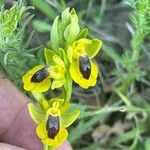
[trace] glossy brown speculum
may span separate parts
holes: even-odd
[[[89,79],[91,72],[91,65],[90,60],[88,56],[80,56],[79,59],[79,68],[81,73],[83,77],[83,78],[88,79]]]
[[[43,81],[49,74],[48,70],[47,72],[47,67],[43,67],[43,68],[39,70],[34,74],[33,75],[31,79],[31,83],[32,82],[38,83]]]
[[[60,126],[60,121],[59,116],[55,116],[49,115],[46,126],[46,130],[48,131],[48,138],[54,139],[57,134],[58,134]]]

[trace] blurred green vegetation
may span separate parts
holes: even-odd
[[[0,58],[6,58],[1,60],[1,69],[6,70],[6,73],[16,84],[21,85],[21,76],[25,71],[39,63],[44,63],[43,54],[43,47],[47,45],[49,41],[49,35],[53,19],[58,15],[67,7],[75,8],[80,18],[79,22],[82,28],[86,26],[89,30],[90,34],[89,38],[95,37],[100,38],[103,42],[103,46],[100,52],[96,58],[97,65],[99,66],[100,72],[99,78],[96,87],[84,90],[74,85],[72,101],[75,103],[74,106],[81,110],[81,114],[79,120],[70,130],[69,140],[75,150],[129,150],[150,150],[150,84],[150,50],[150,40],[149,36],[150,30],[150,0],[67,0],[26,0],[24,4],[35,7],[35,9],[26,11],[35,15],[29,23],[23,16],[19,23],[19,29],[24,30],[23,35],[17,39],[18,47],[14,44],[8,45],[11,51],[19,52],[19,57],[14,56],[12,62],[10,61],[8,65],[2,62],[7,62],[9,51],[5,51],[5,54]],[[6,0],[8,1],[0,1],[0,5],[5,4],[9,6],[12,5],[12,1]],[[21,32],[17,29],[15,37]],[[25,24],[28,24],[26,28],[21,27]],[[12,66],[13,61],[14,67],[10,69],[9,67]],[[55,92],[60,92],[58,91],[52,91],[51,95]],[[0,52],[1,54],[2,47],[0,47]]]

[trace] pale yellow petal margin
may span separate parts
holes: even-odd
[[[39,65],[37,66],[36,66],[28,72],[23,76],[22,80],[24,84],[24,88],[26,91],[41,92],[47,91],[50,87],[51,83],[50,78],[48,77],[41,82],[39,83],[35,83],[31,82],[31,79],[32,77],[36,72],[44,67],[44,65]]]
[[[98,73],[98,69],[95,63],[93,63],[90,59],[91,65],[91,74],[89,78],[90,79],[83,78],[82,74],[80,73],[79,66],[79,62],[77,61],[73,62],[70,67],[70,74],[73,80],[82,87],[86,89],[90,86],[94,86],[96,84]]]
[[[44,144],[51,146],[56,147],[60,146],[67,138],[68,136],[68,132],[65,128],[61,127],[60,128],[59,132],[58,133],[54,139],[52,139],[48,138],[47,133],[46,126],[46,122],[42,122],[44,123],[39,124],[37,128],[36,127],[36,132],[39,137],[43,143]]]

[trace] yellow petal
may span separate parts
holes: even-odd
[[[41,140],[43,144],[53,147],[57,147],[54,145],[56,145],[56,141],[47,137],[48,138],[46,138],[42,140]]]
[[[22,79],[22,80],[24,84],[24,89],[28,91],[38,92],[42,92],[46,91],[50,88],[51,82],[49,77],[45,78],[42,82],[36,83],[31,82],[31,79],[34,74],[38,71],[44,67],[44,65],[39,65],[37,66],[36,66],[25,74]]]
[[[43,82],[38,83],[34,83],[34,88],[30,91],[37,92],[43,92],[47,91],[50,87],[51,83],[51,81],[47,76],[47,78],[42,81]]]
[[[82,78],[82,74],[80,73],[79,66],[79,62],[78,61],[74,61],[70,66],[70,74],[73,80],[77,83],[79,83],[81,78]]]
[[[68,132],[65,128],[61,127],[59,132],[57,136],[56,136],[54,140],[56,141],[55,145],[56,143],[55,147],[57,147],[61,145],[67,138],[68,136]]]
[[[22,79],[23,83],[29,83],[32,77],[32,75],[36,73],[36,72],[44,67],[44,65],[40,65],[36,66],[32,69],[27,72],[23,77]]]
[[[36,131],[37,134],[40,139],[45,139],[47,136],[46,123],[47,122],[43,122],[41,123],[37,126]]]
[[[43,143],[44,144],[54,147],[58,147],[66,140],[68,136],[68,132],[65,128],[61,127],[59,132],[54,139],[51,139],[47,137],[41,140]]]

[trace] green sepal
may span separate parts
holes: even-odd
[[[46,64],[48,65],[52,65],[57,64],[64,68],[65,70],[65,65],[62,59],[51,50],[46,48],[44,50],[45,60],[46,58]]]
[[[81,31],[79,34],[78,39],[85,38],[87,37],[88,33],[88,28],[85,28],[82,30]]]
[[[58,50],[59,46],[59,35],[58,26],[58,22],[59,16],[57,16],[54,21],[51,29],[50,40],[51,46],[54,51]]]
[[[71,105],[69,102],[65,102],[61,107],[61,114],[63,114],[68,110],[70,109]]]
[[[63,114],[61,117],[61,122],[62,126],[66,127],[66,128],[72,124],[77,118],[79,116],[80,112],[79,110],[75,110],[75,111]]]
[[[55,54],[52,50],[45,48],[44,49],[44,53],[46,61],[46,64],[49,65],[53,65],[54,63],[53,59],[52,59]]]
[[[92,58],[96,56],[100,49],[102,45],[102,41],[97,39],[92,39],[91,41],[91,45],[90,43],[88,47],[86,50],[86,51],[90,58]]]
[[[77,38],[80,31],[80,28],[78,22],[78,16],[77,16],[75,11],[73,8],[70,13],[70,19],[71,23],[69,24],[64,32],[64,36],[66,41],[67,41],[68,44],[72,44],[72,42],[74,42]]]
[[[38,124],[46,120],[46,116],[45,112],[36,107],[31,103],[30,103],[26,106],[28,106],[29,113],[31,117],[34,121],[35,122]]]

